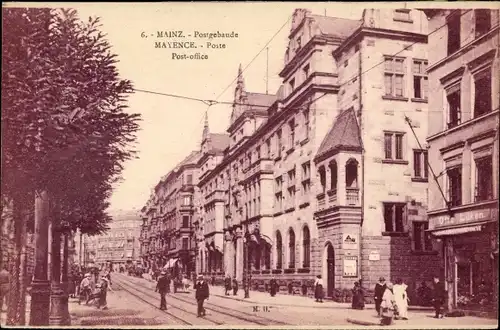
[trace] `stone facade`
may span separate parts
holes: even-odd
[[[444,270],[441,275],[446,284],[448,295],[448,308],[452,309],[469,304],[466,308],[482,305],[476,298],[484,296],[484,291],[494,292],[492,296],[485,295],[482,308],[487,305],[496,306],[498,301],[497,290],[485,289],[498,287],[498,175],[500,83],[498,74],[500,65],[499,54],[499,11],[487,9],[471,10],[424,10],[428,16],[430,28],[438,30],[429,38],[429,84],[431,91],[429,98],[429,130],[427,139],[429,147],[429,162],[437,176],[437,180],[429,185],[429,228],[437,242],[444,246],[445,256],[441,265]]]

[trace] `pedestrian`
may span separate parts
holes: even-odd
[[[108,309],[107,304],[107,293],[108,289],[111,291],[113,291],[110,286],[109,280],[108,279],[106,275],[101,276],[100,289],[98,295],[98,303],[97,308],[99,309],[102,307],[103,310]]]
[[[209,288],[208,284],[204,279],[202,275],[198,275],[198,280],[195,286],[196,293],[195,294],[196,299],[198,308],[197,309],[197,315],[198,317],[205,316],[206,314],[204,306],[203,308],[204,300],[209,298]]]
[[[443,318],[442,307],[445,301],[445,296],[446,292],[445,291],[444,284],[440,281],[438,276],[434,276],[433,300],[433,304],[435,311],[435,318]]]
[[[166,282],[166,293],[170,293],[171,278],[170,275],[165,273],[166,275],[165,274]]]
[[[391,325],[393,320],[394,314],[394,301],[393,288],[393,284],[389,282],[386,286],[385,290],[382,296],[381,306],[381,325]]]
[[[270,294],[273,298],[275,296],[277,292],[279,287],[276,280],[274,275],[270,281]]]
[[[238,291],[238,282],[235,277],[232,282],[233,296],[236,296]]]
[[[78,303],[81,304],[82,299],[85,299],[87,305],[89,301],[91,296],[92,291],[91,282],[91,275],[90,273],[86,273],[79,286],[80,287],[79,294],[79,299]]]
[[[226,275],[225,280],[224,278],[225,288],[225,295],[227,296],[231,294],[229,293],[231,289],[232,283],[231,279],[229,275]]]
[[[386,285],[385,278],[380,276],[379,281],[375,286],[374,293],[375,308],[379,317],[381,316],[381,306],[382,298],[387,286]]]
[[[400,318],[404,320],[408,320],[408,303],[407,286],[400,277],[398,278],[393,288],[395,304],[397,313],[396,319]]]
[[[6,307],[8,308],[9,301],[8,300],[8,294],[10,290],[10,283],[11,277],[9,271],[8,271],[6,266],[2,266],[1,270],[0,271],[0,313],[3,309],[3,303],[5,298]]]
[[[315,288],[315,296],[316,302],[318,302],[322,303],[323,301],[323,283],[321,275],[317,275],[317,276],[316,280],[314,284]]]
[[[166,310],[167,308],[166,303],[166,299],[165,297],[168,290],[168,279],[165,272],[163,271],[162,271],[159,276],[155,291],[155,292],[159,292],[160,296],[160,310]]]
[[[352,291],[352,308],[355,309],[360,309],[360,310],[364,309],[364,294],[363,289],[360,284],[361,281],[357,282],[355,282]]]

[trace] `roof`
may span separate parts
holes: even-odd
[[[316,15],[311,15],[317,23],[317,24],[322,34],[332,35],[340,38],[344,39],[348,37],[358,28],[362,25],[362,21],[342,18],[324,16]]]
[[[276,100],[277,99],[276,95],[272,94],[268,94],[258,93],[246,92],[248,108],[256,110],[263,110],[267,111],[267,108],[273,104]],[[254,105],[258,105],[256,106],[254,108]]]
[[[180,167],[184,165],[192,164],[196,164],[200,156],[200,152],[198,151],[192,151],[185,159],[181,161],[177,167]]]
[[[217,152],[221,152],[225,150],[229,145],[230,139],[229,135],[224,133],[210,133],[210,151]]]
[[[341,112],[337,117],[332,127],[322,142],[315,158],[319,158],[329,153],[334,150],[361,150],[361,141],[358,123],[355,114],[354,109],[351,109]]]

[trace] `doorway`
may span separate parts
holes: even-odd
[[[334,290],[335,284],[335,276],[334,249],[332,245],[328,243],[327,248],[327,254],[326,258],[327,264],[327,296],[329,297],[333,297]]]

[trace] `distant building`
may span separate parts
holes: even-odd
[[[429,232],[444,245],[444,279],[447,285],[449,308],[461,307],[465,302],[470,301],[469,306],[498,306],[498,244],[499,118],[500,94],[499,11],[487,9],[448,10],[433,9],[425,11],[429,19],[429,29],[436,32],[429,36],[428,69],[430,91],[429,96],[429,125],[427,141],[430,165],[437,177],[437,184],[433,179],[429,186]],[[493,295],[489,297],[489,303],[479,302],[487,297],[489,292]]]
[[[75,262],[82,262],[85,266],[94,265],[98,267],[108,265],[112,263],[115,270],[122,266],[139,261],[140,243],[140,231],[142,223],[139,212],[134,210],[128,211],[124,211],[120,210],[112,214],[113,220],[109,225],[110,229],[103,235],[89,236],[83,235],[81,245],[80,242],[80,234],[76,234],[74,239],[75,241],[74,245],[76,251]]]
[[[184,274],[190,276],[195,270],[196,241],[194,233],[193,217],[196,211],[194,201],[198,190],[196,184],[198,177],[198,169],[197,165],[200,158],[200,151],[193,151],[171,171],[162,178],[154,188],[154,192],[147,204],[141,211],[142,220],[141,229],[141,248],[140,253],[143,265],[154,270],[165,267],[172,270],[173,275]]]

